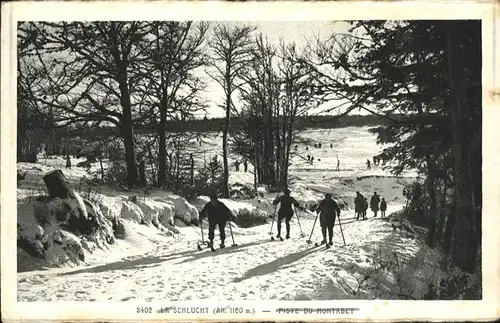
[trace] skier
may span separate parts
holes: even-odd
[[[376,192],[374,192],[374,194],[371,198],[370,203],[370,207],[371,209],[374,213],[374,217],[377,217],[377,213],[379,209],[379,205],[380,199]]]
[[[319,147],[321,150],[322,144],[320,142],[318,145],[318,149]]]
[[[247,172],[248,168],[248,162],[246,158],[244,161],[244,172]]]
[[[314,143],[314,148],[318,148],[316,143]]]
[[[373,156],[373,165],[376,166],[377,166],[377,157],[375,156]]]
[[[234,164],[235,164],[236,172],[239,172],[240,161],[236,160]]]
[[[337,164],[336,171],[340,171],[340,160],[338,158],[338,154],[337,157]]]
[[[384,218],[386,214],[387,204],[385,200],[385,198],[382,198],[380,205],[381,216]]]
[[[330,148],[333,149],[333,144],[330,144]]]
[[[308,162],[310,162],[311,157],[308,153],[307,158]]]
[[[365,197],[363,203],[362,214],[363,220],[365,220],[367,215],[368,203],[367,197],[366,199]]]
[[[320,244],[326,244],[326,232],[328,228],[329,241],[327,247],[334,245],[332,241],[333,237],[333,228],[335,223],[335,219],[336,215],[340,215],[340,209],[337,203],[332,199],[332,195],[330,193],[326,193],[324,199],[320,203],[318,207],[316,212],[320,215],[320,224],[322,232],[323,238]]]
[[[290,196],[290,192],[289,188],[284,190],[284,195],[279,196],[273,201],[273,205],[280,203],[280,208],[278,212],[278,218],[277,225],[278,233],[277,238],[283,239],[281,236],[281,223],[284,218],[287,232],[286,239],[290,239],[290,225],[289,223],[293,215],[292,204],[297,209],[304,211],[306,209],[301,206],[294,198]]]
[[[209,227],[209,246],[213,251],[213,243],[215,227],[218,226],[219,230],[221,243],[220,247],[222,250],[225,246],[224,244],[225,238],[225,226],[227,221],[236,219],[234,216],[225,204],[218,200],[216,192],[211,192],[209,198],[210,196],[210,201],[205,205],[200,213],[199,218],[200,222],[206,217],[208,217]]]
[[[295,148],[293,149],[297,150],[298,149],[298,145],[295,145]]]
[[[310,160],[311,164],[312,165],[314,161],[314,157],[312,155],[311,158],[311,162]]]
[[[66,167],[67,169],[71,169],[71,159],[69,155],[69,153],[66,158]]]
[[[370,164],[370,160],[368,158],[366,162],[367,165],[367,169],[370,170],[371,168]]]
[[[308,146],[307,145],[305,150],[308,150]]]
[[[362,215],[364,207],[364,198],[358,190],[356,193],[355,201],[354,199],[355,206],[355,210],[356,220],[359,220],[359,216]]]

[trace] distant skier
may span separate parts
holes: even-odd
[[[313,164],[314,160],[314,156],[311,156],[311,162],[310,160],[311,166]]]
[[[69,153],[66,157],[66,167],[67,169],[71,169],[71,159],[69,155]]]
[[[239,172],[240,161],[236,160],[234,164],[235,164],[236,172]]]
[[[280,203],[280,208],[278,212],[278,218],[277,225],[278,233],[277,238],[283,239],[281,236],[281,223],[284,218],[285,220],[286,232],[286,239],[290,239],[290,225],[289,223],[293,215],[292,205],[294,205],[296,209],[305,210],[305,208],[300,205],[290,194],[290,189],[284,189],[284,195],[279,196],[273,201],[273,205]]]
[[[297,150],[298,149],[298,145],[295,145],[294,149]]]
[[[315,142],[314,144],[314,148],[318,148],[318,146]]]
[[[306,146],[305,150],[308,150],[308,146]]]
[[[225,204],[218,200],[216,193],[212,192],[210,195],[210,201],[206,203],[201,212],[199,218],[200,222],[206,217],[208,217],[209,227],[209,247],[213,249],[213,244],[215,227],[218,226],[219,230],[221,243],[220,248],[222,249],[226,246],[224,245],[225,237],[225,224],[229,221],[235,218],[229,209]]]
[[[333,144],[330,144],[330,148],[333,149]]]
[[[336,215],[340,215],[340,209],[337,203],[332,199],[332,194],[326,193],[324,199],[320,203],[316,211],[320,217],[320,224],[322,232],[323,238],[322,242],[319,244],[326,244],[326,232],[328,228],[328,233],[329,241],[327,247],[333,245],[333,228],[335,223],[335,219]]]
[[[373,165],[376,166],[377,166],[377,157],[375,156],[373,156]]]
[[[243,165],[244,163],[244,172],[247,172],[248,170],[248,163],[247,159],[245,159]]]
[[[387,208],[387,204],[384,197],[383,199],[382,197],[381,203],[380,201],[380,205],[381,217],[383,218],[385,217]]]
[[[318,145],[318,149],[319,147],[321,150],[322,144],[320,142]]]
[[[367,166],[367,169],[370,170],[371,168],[370,161],[368,158],[366,162]]]
[[[377,217],[377,213],[379,209],[379,205],[380,199],[376,192],[373,193],[375,194],[371,197],[370,202],[370,207],[374,214],[374,217]]]
[[[356,220],[359,220],[359,217],[362,216],[363,211],[364,207],[364,198],[362,194],[358,191],[356,193],[355,201],[354,199],[355,207],[355,212]]]
[[[337,157],[337,164],[336,171],[340,171],[340,160],[338,158],[338,154]]]
[[[310,162],[311,157],[308,153],[307,157],[307,161]]]

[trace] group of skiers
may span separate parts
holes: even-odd
[[[382,164],[385,165],[385,162],[381,157],[377,156],[373,156],[373,165],[375,166],[379,166],[381,161],[382,161]],[[371,169],[371,163],[369,159],[368,158],[366,162],[367,168],[367,169]]]
[[[357,190],[355,200],[355,212],[356,220],[359,220],[359,218],[366,219],[366,212],[368,208],[368,200]],[[369,205],[374,214],[375,218],[380,208],[381,213],[381,217],[385,217],[387,208],[387,203],[384,198],[380,199],[380,196],[375,191],[372,197],[371,197]]]
[[[218,200],[216,193],[210,193],[210,202],[207,202],[200,213],[200,223],[204,218],[208,218],[209,225],[208,246],[213,250],[214,231],[218,226],[221,242],[220,247],[222,250],[225,246],[225,227],[227,222],[236,218],[225,204]],[[316,212],[319,217],[323,239],[320,244],[327,244],[327,248],[333,244],[333,230],[336,216],[340,216],[340,209],[337,203],[332,199],[332,195],[327,193],[324,198],[317,207]],[[283,195],[277,196],[273,203],[275,206],[280,202],[280,208],[278,212],[277,224],[278,238],[283,241],[281,234],[282,230],[282,222],[285,221],[286,235],[286,239],[290,239],[290,221],[294,214],[293,205],[297,210],[306,211],[305,207],[300,205],[298,201],[290,195],[290,189],[285,189]],[[327,241],[327,232],[328,234],[328,244]]]

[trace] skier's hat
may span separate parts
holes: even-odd
[[[283,194],[290,194],[290,190],[287,188],[285,188],[283,192],[285,193]]]

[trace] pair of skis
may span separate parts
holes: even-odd
[[[312,242],[311,240],[315,225],[319,216],[319,214],[316,214],[315,220],[308,240],[305,241],[309,244],[313,243]],[[346,246],[346,244],[341,223],[339,214],[337,212],[337,216],[339,225],[341,231],[342,239],[343,237],[344,246]],[[309,213],[313,215],[314,215],[314,213],[308,210],[305,210]],[[331,248],[330,247],[328,243],[326,243],[327,249]],[[315,245],[316,247],[320,245],[321,244],[315,243]]]
[[[201,243],[208,246],[209,244],[209,242],[204,240],[204,237],[202,225],[203,221],[200,220],[200,228],[202,239]],[[232,239],[233,242],[232,247],[238,246],[235,242],[231,224],[229,222],[230,231]],[[200,241],[198,241],[197,246],[198,251],[202,251],[202,248],[200,244]],[[216,251],[212,244],[211,246],[210,244],[210,248],[212,252],[214,252]]]

